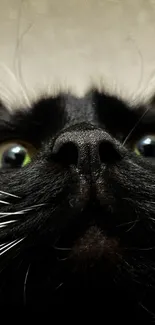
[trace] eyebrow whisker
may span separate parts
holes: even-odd
[[[139,119],[131,130],[126,137],[122,145],[124,146],[130,137],[133,132],[137,127],[140,123],[141,121],[148,112],[149,111],[151,107],[150,106],[146,108],[146,109]]]

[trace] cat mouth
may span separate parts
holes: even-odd
[[[105,235],[101,229],[96,226],[90,226],[86,230],[75,236],[73,235],[69,238],[62,236],[55,246],[53,246],[57,260],[59,262],[68,263],[65,265],[72,265],[75,272],[86,272],[87,269],[98,267],[101,265],[102,269],[106,272],[110,272],[118,263],[122,259],[122,254],[121,249],[119,245],[119,241],[115,238],[110,238]]]
[[[111,263],[114,263],[120,258],[121,250],[119,242],[119,238],[115,234],[115,232],[109,231],[108,226],[103,224],[103,212],[99,211],[93,207],[90,208],[82,212],[80,216],[76,217],[73,222],[67,226],[53,246],[53,248],[57,251],[59,259],[64,259],[69,258],[78,261],[79,263],[92,265],[102,259]]]

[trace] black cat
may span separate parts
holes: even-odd
[[[78,314],[87,303],[91,315],[91,307],[95,312],[101,308],[104,317],[126,324],[126,319],[137,322],[144,321],[147,325],[155,320],[155,164],[155,113],[152,105],[136,107],[130,107],[120,99],[92,90],[83,98],[77,98],[69,94],[61,94],[53,98],[43,98],[31,107],[11,112],[1,104],[0,111],[0,306],[38,310],[48,311],[57,306],[76,306]]]

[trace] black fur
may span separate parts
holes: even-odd
[[[16,218],[17,222],[0,229],[0,244],[8,243],[16,240],[23,239],[18,244],[0,256],[0,305],[4,307],[43,309],[47,311],[61,305],[81,311],[88,303],[89,315],[94,311],[101,311],[110,324],[114,317],[116,322],[126,324],[126,319],[140,323],[149,324],[155,320],[155,176],[155,167],[145,159],[132,152],[132,144],[137,138],[146,133],[155,132],[155,118],[153,107],[140,122],[132,133],[125,147],[122,143],[147,107],[130,107],[120,99],[93,91],[79,99],[69,94],[61,94],[55,98],[43,99],[29,108],[11,113],[1,104],[0,111],[0,139],[1,143],[12,140],[26,141],[35,146],[38,152],[30,164],[22,168],[16,169],[0,169],[0,190],[20,197],[19,198],[8,196],[1,193],[0,200],[9,201],[10,205],[0,204],[0,212],[12,212],[24,210],[23,214],[2,217],[4,221]],[[87,170],[83,167],[79,167],[74,158],[74,149],[64,152],[59,157],[53,154],[54,142],[68,131],[72,139],[72,134],[77,137],[89,130],[103,132],[109,144],[103,145],[100,153],[102,164],[91,165],[91,153],[82,164],[90,165]],[[25,210],[34,205],[41,205],[29,210]]]

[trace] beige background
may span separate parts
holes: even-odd
[[[155,0],[0,0],[0,96],[8,105],[15,106],[22,102],[25,106],[33,96],[37,96],[42,92],[50,93],[61,88],[71,88],[80,95],[92,83],[96,83],[110,92],[118,94],[130,100],[142,100],[148,98],[155,90]]]

